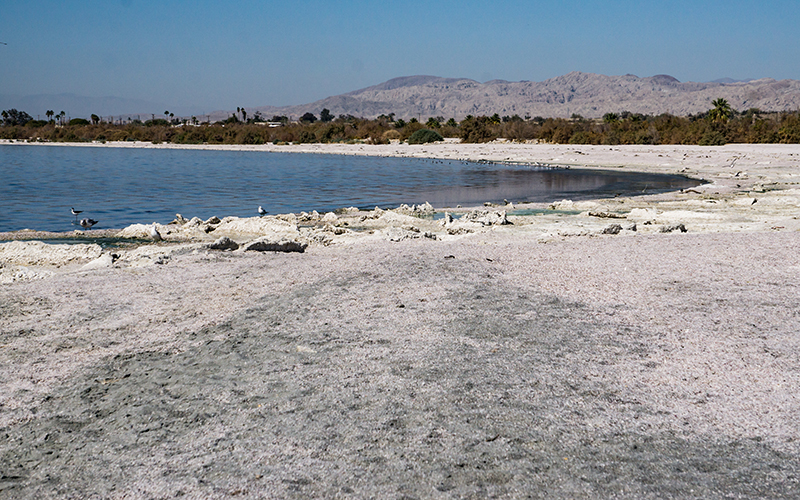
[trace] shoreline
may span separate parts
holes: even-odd
[[[584,216],[558,221],[577,228],[589,213],[626,213],[646,211],[651,215],[668,214],[664,223],[693,225],[692,231],[708,232],[782,230],[800,230],[795,221],[800,209],[800,145],[767,144],[732,144],[724,146],[660,146],[638,145],[607,146],[523,144],[500,141],[483,144],[461,144],[451,140],[440,143],[420,145],[397,144],[381,145],[353,144],[243,145],[183,145],[119,142],[114,143],[20,143],[0,140],[0,147],[9,144],[59,146],[232,151],[243,152],[350,155],[384,157],[408,157],[444,160],[534,165],[541,164],[558,167],[679,175],[706,183],[695,188],[659,194],[577,201],[570,206],[569,199],[538,203],[518,203],[511,207],[487,206],[490,210],[516,209],[525,210],[563,209],[580,211]],[[123,228],[114,228],[100,231],[40,232],[32,228],[0,234],[0,239],[59,238],[102,236],[115,237]],[[433,207],[439,213],[446,211],[458,215],[481,209],[481,205],[455,208]],[[524,218],[516,221],[525,226],[551,222],[545,217],[535,220]],[[279,214],[284,218],[292,214]],[[685,220],[676,220],[685,215]]]
[[[0,496],[27,498],[120,497],[277,498],[342,497],[421,498],[518,497],[623,498],[797,497],[800,465],[800,293],[800,146],[651,147],[441,144],[387,149],[386,154],[458,155],[477,159],[558,159],[631,170],[689,172],[712,182],[687,191],[632,197],[530,204],[531,216],[510,216],[508,206],[468,207],[445,223],[419,217],[429,208],[184,221],[159,227],[164,241],[148,241],[149,225],[133,225],[114,234],[138,239],[132,247],[106,249],[93,244],[49,245],[31,241],[0,245]],[[212,248],[223,237],[238,245]]]

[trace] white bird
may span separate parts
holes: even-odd
[[[75,217],[75,221],[77,224],[77,218],[78,214],[82,213],[82,211],[80,210],[75,210],[75,209],[71,207],[71,212]]]
[[[163,238],[157,228],[155,223],[154,223],[150,226],[149,231],[151,238],[155,241],[162,241]]]
[[[258,208],[258,212],[261,217],[265,216],[268,212],[262,208],[263,207],[259,205]]]
[[[82,227],[86,229],[89,229],[94,225],[98,223],[99,222],[90,218],[85,218],[80,221],[81,228]]]

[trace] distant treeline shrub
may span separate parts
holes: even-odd
[[[435,131],[428,129],[419,129],[409,136],[408,140],[408,144],[422,144],[434,142],[443,141],[444,139],[440,134]]]
[[[684,144],[717,145],[729,143],[800,143],[800,112],[763,112],[753,109],[741,113],[728,109],[721,113],[713,109],[705,113],[683,117],[666,114],[646,115],[627,112],[607,113],[602,119],[590,120],[574,115],[572,119],[510,116],[469,116],[460,122],[442,117],[429,118],[424,125],[413,117],[408,122],[384,115],[376,119],[367,119],[344,115],[330,119],[290,123],[281,116],[282,127],[269,127],[263,122],[242,122],[234,118],[212,124],[176,125],[177,120],[156,119],[119,124],[77,118],[62,126],[54,120],[45,121],[34,120],[26,113],[15,110],[5,110],[3,125],[0,129],[0,139],[64,142],[113,141],[140,141],[158,143],[197,144],[260,144],[362,142],[377,144],[397,140],[413,143],[440,141],[443,137],[460,138],[462,142],[475,143],[488,142],[500,137],[513,141],[536,141],[549,143],[614,145],[625,144]]]

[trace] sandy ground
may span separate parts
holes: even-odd
[[[0,246],[0,498],[532,498],[795,498],[800,496],[800,344],[800,254],[800,146],[733,145],[722,147],[606,147],[496,144],[478,145],[441,144],[421,146],[265,146],[258,149],[551,163],[684,174],[711,182],[686,192],[591,201],[515,206],[532,214],[497,216],[512,207],[466,207],[447,225],[402,211],[192,221],[159,228],[166,241],[110,249],[14,242]],[[254,241],[303,243],[304,252],[243,250]],[[233,251],[208,248],[223,235],[242,246]],[[127,228],[125,235],[146,238],[147,226]]]

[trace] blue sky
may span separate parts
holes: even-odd
[[[547,1],[327,1],[157,1],[129,0],[75,1],[0,0],[0,41],[8,43],[0,46],[0,94],[28,95],[70,93],[91,97],[116,96],[212,110],[254,106],[301,104],[380,83],[394,77],[420,74],[471,78],[482,82],[492,79],[540,81],[574,71],[645,76],[668,73],[682,81],[707,81],[722,77],[800,79],[800,6],[796,0],[726,1],[687,0]]]

